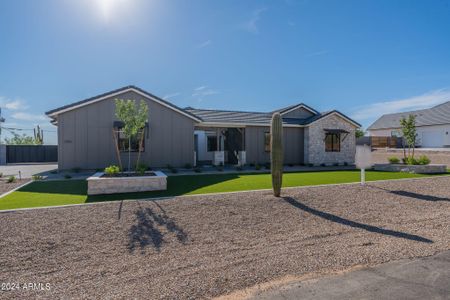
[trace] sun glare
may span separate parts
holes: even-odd
[[[123,8],[124,10],[126,3],[131,1],[127,0],[95,0],[97,3],[98,8],[101,15],[104,20],[107,21],[111,19],[114,15],[114,14],[119,13]]]

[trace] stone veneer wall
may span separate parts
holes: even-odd
[[[88,195],[109,194],[121,193],[140,192],[166,190],[167,188],[167,176],[160,171],[154,171],[154,176],[117,177],[101,177],[105,174],[102,172],[96,173],[87,179],[88,185]]]
[[[352,165],[355,161],[356,144],[355,131],[356,127],[337,115],[330,115],[313,123],[305,129],[305,163],[311,163],[315,165],[319,165],[323,163],[330,165],[337,163],[342,164],[345,162]],[[341,135],[341,152],[325,152],[325,133],[324,129],[342,129],[348,131],[349,133],[342,142],[344,135]]]

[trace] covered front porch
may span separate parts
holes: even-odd
[[[245,137],[245,127],[210,127],[196,126],[194,129],[194,161],[195,166],[202,165],[207,165],[222,166],[227,165],[242,166],[246,164]]]

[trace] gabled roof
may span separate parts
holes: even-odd
[[[200,117],[204,122],[211,123],[231,124],[235,123],[253,125],[262,125],[267,126],[270,124],[273,112],[249,112],[239,111],[217,110],[197,109],[190,107],[184,108],[191,113]],[[351,123],[357,127],[361,127],[360,124],[336,110],[328,112],[318,113],[313,116],[304,119],[296,118],[283,118],[283,125],[291,125],[306,126],[316,121],[332,114],[336,114]]]
[[[400,125],[400,121],[403,117],[407,117],[412,114],[416,116],[416,126],[426,126],[435,125],[450,124],[450,101],[438,105],[427,109],[398,113],[390,114],[385,114],[375,121],[372,125],[368,127],[368,130],[384,129],[397,128],[401,127]]]
[[[305,120],[306,124],[311,124],[319,120],[328,116],[334,115],[338,115],[340,117],[344,119],[348,122],[359,128],[360,126],[361,128],[361,124],[350,118],[344,114],[337,110],[331,110],[333,111],[324,112],[320,113],[309,118]]]
[[[302,103],[283,108],[272,112],[249,112],[241,111],[221,110],[199,109],[188,107],[183,109],[135,86],[131,85],[99,95],[48,111],[46,114],[53,119],[53,123],[57,122],[57,115],[69,111],[100,101],[119,95],[125,92],[132,91],[169,108],[182,114],[198,122],[212,124],[220,124],[231,125],[235,124],[244,125],[269,126],[274,112],[279,112],[281,115],[299,108],[304,108],[315,115],[307,118],[293,118],[283,117],[283,124],[290,126],[306,126],[314,122],[331,114],[337,114],[344,119],[358,127],[362,126],[361,125],[338,111],[332,111],[324,113],[320,113],[308,106]]]
[[[319,112],[314,109],[303,103],[298,103],[300,104],[296,104],[289,106],[273,111],[271,112],[273,113],[278,112],[282,115],[290,112],[299,108],[303,108],[310,112],[314,114],[319,114]]]
[[[86,99],[67,105],[51,110],[46,112],[46,115],[54,119],[55,119],[58,114],[62,113],[103,100],[125,92],[132,91],[137,93],[158,103],[182,114],[198,122],[202,122],[200,118],[179,107],[152,94],[135,86],[130,85],[105,93]]]

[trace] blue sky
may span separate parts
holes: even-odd
[[[55,129],[44,116],[44,111],[130,84],[136,85],[182,107],[188,106],[210,108],[268,111],[299,102],[303,102],[321,111],[337,109],[354,118],[366,127],[381,114],[432,106],[450,99],[450,0],[424,1],[365,1],[329,1],[311,0],[245,1],[93,0],[28,0],[2,0],[0,5],[0,102],[7,127],[31,128],[38,123],[46,127],[46,143],[55,143]]]

